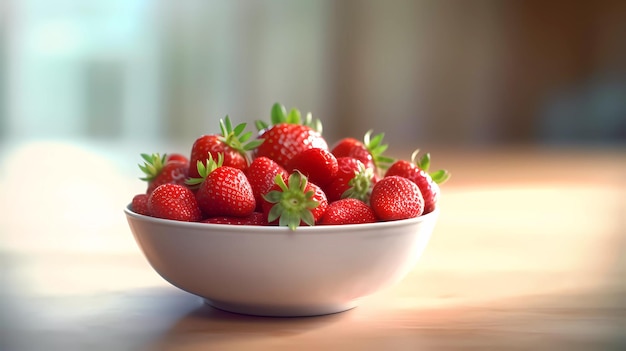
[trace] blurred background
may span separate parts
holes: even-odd
[[[423,147],[440,145],[459,146],[541,143],[585,143],[623,145],[626,139],[626,1],[514,1],[481,0],[473,1],[354,1],[271,1],[55,0],[2,0],[0,10],[0,138],[5,141],[30,139],[149,140],[189,144],[200,134],[218,131],[218,120],[226,115],[239,122],[267,119],[273,102],[310,112],[325,123],[325,136],[332,142],[343,136],[361,137],[369,128],[386,133],[388,140]]]
[[[137,252],[121,211],[134,194],[146,191],[138,167],[140,152],[188,152],[199,135],[218,132],[218,120],[228,114],[236,123],[268,118],[274,101],[309,112],[324,122],[324,133],[330,144],[345,136],[360,138],[368,129],[385,133],[391,156],[407,158],[416,147],[438,154],[434,167],[449,169],[454,176],[447,187],[481,181],[483,186],[497,181],[485,175],[499,173],[499,179],[522,181],[547,177],[540,164],[504,151],[498,158],[482,162],[467,150],[506,150],[510,147],[529,147],[543,155],[551,146],[626,150],[626,1],[518,1],[478,0],[472,1],[390,0],[386,1],[198,0],[0,0],[0,235],[0,249],[15,246],[88,250],[125,249]],[[556,182],[566,173],[581,170],[578,158],[548,176]],[[542,161],[545,166],[554,162],[551,155]],[[485,194],[480,191],[459,204]]]

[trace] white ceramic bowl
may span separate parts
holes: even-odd
[[[398,282],[412,269],[426,246],[435,225],[438,211],[414,219],[366,224],[330,226],[298,227],[296,231],[291,231],[286,227],[242,226],[181,222],[154,218],[137,214],[126,208],[125,212],[133,235],[151,266],[167,281],[178,288],[203,298],[209,304],[220,309],[238,313],[267,316],[309,316],[341,312],[355,307],[359,299]]]

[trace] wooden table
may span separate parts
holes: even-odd
[[[500,150],[435,150],[434,167],[446,167],[454,173],[451,181],[443,186],[442,212],[431,242],[412,273],[398,285],[364,300],[358,308],[339,314],[308,318],[266,318],[238,315],[212,309],[193,296],[168,285],[151,269],[132,240],[121,208],[142,185],[136,179],[136,169],[120,167],[123,161],[95,151],[101,162],[92,161],[94,153],[70,146],[73,155],[102,173],[88,180],[80,172],[52,171],[51,179],[40,180],[17,169],[28,163],[23,159],[43,147],[53,153],[57,150],[45,144],[15,148],[2,159],[0,217],[0,350],[462,350],[626,350],[626,153],[625,149],[507,148]],[[67,155],[66,146],[56,145],[60,154]],[[47,192],[49,199],[37,200],[40,192]]]

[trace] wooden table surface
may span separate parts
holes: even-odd
[[[0,161],[0,350],[420,350],[626,350],[626,150],[615,148],[508,148],[497,150],[441,150],[433,153],[433,166],[451,169],[454,177],[443,187],[440,219],[426,251],[410,275],[394,287],[363,300],[360,306],[350,311],[327,316],[303,318],[264,318],[231,314],[203,305],[200,300],[165,283],[148,265],[133,240],[121,210],[134,192],[143,190],[134,167],[125,168],[127,162],[97,148],[86,149],[75,145],[22,144],[5,152]],[[81,160],[81,166],[62,170],[49,165],[52,173],[44,179],[24,171],[30,157],[42,151]],[[94,173],[80,172],[87,165]]]

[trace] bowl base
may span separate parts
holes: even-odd
[[[358,305],[356,301],[352,301],[348,303],[342,304],[307,306],[276,306],[272,305],[268,306],[254,306],[242,304],[214,301],[216,300],[203,299],[205,304],[209,305],[215,308],[229,312],[247,315],[267,317],[306,317],[326,315],[343,312],[354,308]]]

